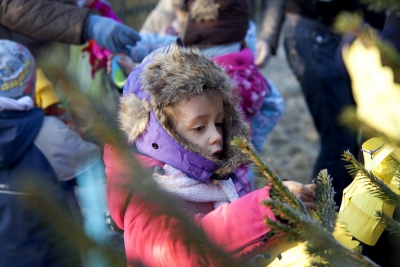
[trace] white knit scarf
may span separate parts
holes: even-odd
[[[166,191],[185,200],[195,202],[213,202],[215,208],[223,204],[232,202],[239,198],[239,196],[231,179],[218,181],[218,183],[204,183],[190,177],[181,171],[166,164],[163,168],[166,174],[162,175],[155,173],[153,175],[154,180]]]

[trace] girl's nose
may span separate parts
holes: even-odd
[[[211,134],[210,140],[210,144],[212,145],[217,144],[222,140],[222,134],[215,128],[214,128]]]

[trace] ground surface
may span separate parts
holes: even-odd
[[[272,80],[285,100],[284,112],[280,121],[270,134],[267,139],[261,152],[263,159],[269,162],[269,164],[281,178],[289,179],[299,181],[306,183],[311,179],[312,168],[319,149],[318,140],[318,136],[312,121],[298,82],[287,64],[282,39],[276,56],[271,58],[267,66],[261,70],[264,75]],[[255,182],[257,187],[261,186],[265,182],[259,180]]]

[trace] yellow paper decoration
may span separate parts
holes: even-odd
[[[266,266],[271,267],[299,267],[310,266],[310,260],[309,256],[306,251],[306,243],[304,242],[302,243],[297,243],[297,245],[290,249],[282,253],[280,258],[275,258],[275,260],[271,263]]]
[[[357,174],[354,180],[348,187],[344,189],[342,203],[339,212],[339,221],[343,223],[347,226],[347,230],[351,232],[353,236],[364,243],[373,246],[374,246],[385,228],[380,225],[375,215],[377,209],[392,217],[395,207],[394,205],[388,205],[378,198],[373,196],[370,191],[365,185],[365,181],[361,175]],[[390,186],[397,193],[399,193],[396,185],[393,184],[393,175],[395,170],[392,168],[388,157],[390,154],[399,158],[399,151],[395,151],[394,147],[384,144],[383,138],[372,138],[364,143],[362,147],[364,151],[375,151],[372,155],[364,152],[364,160],[366,169],[370,170],[380,179]]]
[[[356,240],[354,240],[352,235],[347,229],[346,225],[345,225],[338,220],[337,221],[335,226],[335,230],[333,234],[334,237],[340,244],[349,249],[361,253],[361,248],[360,243]]]
[[[382,66],[379,49],[374,46],[367,48],[357,39],[351,46],[343,48],[343,58],[352,81],[353,96],[357,104],[357,117],[371,127],[379,131],[392,138],[399,140],[400,126],[400,104],[400,85],[394,82],[394,75],[392,69]]]
[[[289,251],[297,246],[298,246],[299,242],[288,242],[288,240],[284,237],[279,236],[275,241],[276,242],[267,249],[267,250],[262,253],[267,254],[270,256],[268,258],[260,259],[258,259],[258,266],[272,266],[274,265],[269,265],[276,261],[278,255],[280,255],[286,251]]]

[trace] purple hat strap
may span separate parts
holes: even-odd
[[[181,170],[187,174],[190,177],[206,183],[209,183],[216,179],[220,180],[229,178],[230,176],[223,177],[218,177],[213,173],[218,167],[218,165],[211,161],[195,153],[189,151],[185,149],[164,130],[159,123],[152,109],[151,108],[149,121],[145,131],[135,141],[136,146],[138,151],[143,154],[154,158],[173,167]]]

